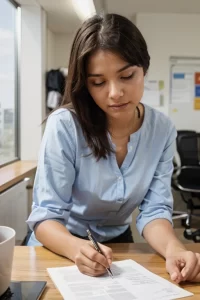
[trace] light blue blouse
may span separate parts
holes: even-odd
[[[53,219],[63,224],[70,232],[86,237],[86,230],[89,224],[99,242],[111,239],[123,233],[132,221],[132,211],[139,206],[140,213],[137,218],[136,225],[138,230],[141,235],[145,225],[154,220],[160,218],[166,219],[172,222],[172,216],[173,200],[171,192],[171,177],[173,169],[173,158],[175,150],[176,129],[167,116],[144,104],[145,112],[144,120],[140,129],[131,135],[128,145],[128,152],[120,169],[116,160],[115,154],[111,154],[107,159],[101,159],[97,162],[93,155],[87,155],[91,152],[87,145],[80,126],[75,114],[63,108],[53,112],[48,119],[40,150],[38,165],[34,186],[32,211],[27,221],[30,228],[34,230],[35,225],[44,220]],[[28,245],[40,245],[33,232]]]

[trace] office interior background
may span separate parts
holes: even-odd
[[[47,83],[47,77],[51,70],[58,70],[67,79],[67,70],[71,45],[76,31],[85,18],[97,12],[112,12],[126,16],[138,26],[147,42],[151,58],[151,65],[145,81],[145,89],[143,101],[169,116],[174,123],[178,131],[185,130],[200,132],[200,0],[170,0],[166,1],[154,0],[55,0],[0,0],[0,174],[2,186],[8,170],[16,161],[29,162],[36,162],[44,128],[43,121],[47,115],[59,102],[54,99],[50,99]],[[0,225],[10,226],[16,229],[17,235],[17,244],[22,244],[28,231],[25,221],[30,213],[32,198],[32,187],[34,179],[34,173],[15,182],[4,189],[0,189]],[[172,185],[172,190],[174,197],[174,210],[187,213],[187,205],[182,198],[179,190]],[[174,225],[179,238],[185,242],[192,241],[184,236],[184,219],[174,219]],[[135,227],[135,219],[138,212],[134,212],[132,227],[135,242],[146,242],[138,234]],[[193,219],[192,227],[196,230],[200,229],[200,216]],[[175,159],[175,167],[180,166],[181,160],[177,152]],[[198,205],[200,199],[196,193],[193,200]],[[194,213],[198,215],[198,206]],[[200,191],[200,176],[198,190]]]

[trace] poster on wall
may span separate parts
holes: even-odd
[[[192,101],[193,97],[194,76],[194,73],[192,72],[178,72],[176,71],[172,73],[172,76],[171,81],[172,79],[171,86],[171,103],[187,103]]]
[[[170,100],[171,104],[190,104],[192,105],[194,101],[194,98],[199,98],[200,90],[200,59],[173,59],[172,57],[171,62],[171,67],[170,82],[171,80],[170,89]]]
[[[170,98],[169,105],[169,116],[172,121],[178,130],[192,130],[199,131],[200,109],[200,97],[196,97],[200,91],[198,87],[196,87],[200,82],[200,57],[170,57],[170,66],[169,64],[170,72],[170,87],[169,94]]]
[[[141,101],[146,104],[153,107],[159,107],[163,105],[164,99],[164,81],[162,80],[149,80],[145,82],[144,89],[144,93]]]

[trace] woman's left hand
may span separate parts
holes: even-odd
[[[166,258],[166,269],[170,275],[171,280],[176,281],[174,282],[179,283],[182,281],[189,281],[200,282],[200,253],[193,253],[192,251],[188,251],[184,249],[174,251],[170,253],[173,253],[169,255]]]

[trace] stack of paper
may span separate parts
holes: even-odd
[[[114,276],[113,280],[106,274],[100,277],[91,277],[83,274],[78,270],[77,266],[53,268],[48,268],[47,270],[56,287],[57,287],[64,299],[69,300],[142,300],[146,299],[151,300],[170,300],[190,296],[194,295],[193,294],[184,290],[164,279],[152,273],[132,260],[116,261],[110,266]]]

